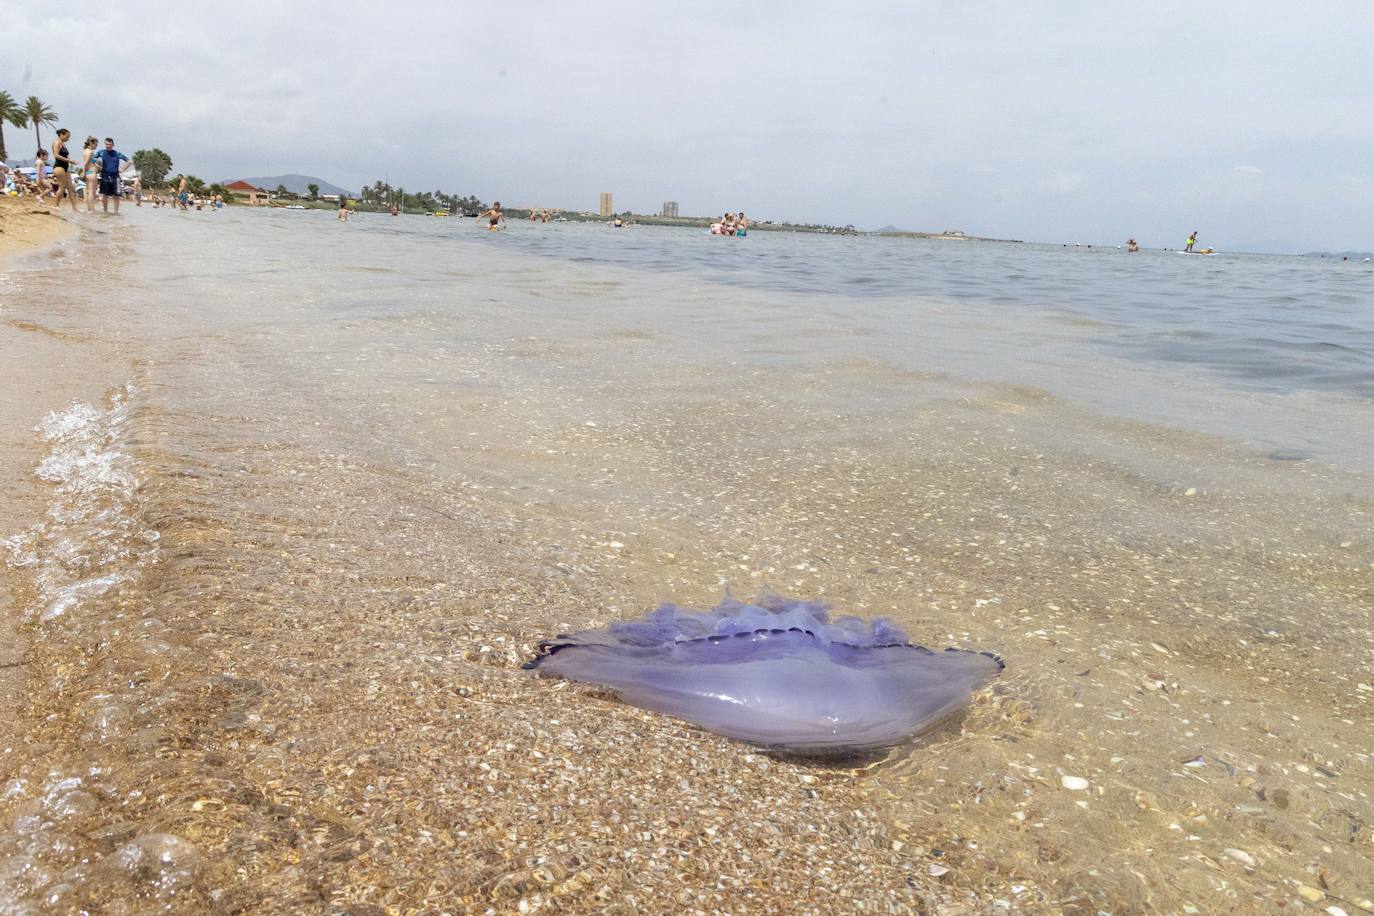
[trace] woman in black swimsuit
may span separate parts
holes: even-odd
[[[71,179],[71,171],[77,166],[70,157],[66,144],[71,135],[69,130],[63,128],[58,130],[56,139],[52,145],[54,157],[52,176],[57,188],[56,202],[59,208],[64,194],[69,201],[74,212],[78,211],[74,189]]]

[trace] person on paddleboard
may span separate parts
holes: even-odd
[[[1194,230],[1189,236],[1184,251],[1191,253],[1197,240],[1198,230]]]

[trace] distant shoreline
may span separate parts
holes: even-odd
[[[802,233],[855,236],[930,239],[947,241],[992,242],[1022,244],[1024,240],[995,238],[969,235],[960,232],[938,232],[862,230],[853,227],[766,221],[750,222],[749,231]],[[628,224],[708,230],[718,217],[673,217],[622,213],[617,215]],[[552,221],[603,223],[609,222],[616,217],[551,209]],[[303,199],[291,199],[289,205],[307,209],[337,210],[337,201]],[[363,202],[350,198],[354,204],[350,211],[387,214],[387,207]],[[527,208],[506,208],[504,212],[509,222],[528,222],[531,210]],[[426,210],[406,210],[397,214],[405,216],[432,216],[434,212]],[[264,207],[268,209],[286,209],[289,204],[274,202]],[[470,219],[474,218],[444,210],[447,216]]]
[[[888,237],[928,239],[950,241],[993,242],[1023,244],[1025,240],[1017,239],[1007,239],[967,235],[961,232],[950,232],[934,233],[910,231],[873,231],[864,234]]]

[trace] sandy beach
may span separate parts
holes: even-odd
[[[32,198],[19,198],[0,195],[0,266],[7,259],[17,254],[50,245],[71,232],[72,228],[66,217],[56,211],[54,207],[33,202]]]
[[[1318,461],[1275,458],[1227,437],[1107,415],[1033,387],[904,366],[853,349],[878,334],[845,325],[862,300],[828,313],[806,293],[733,287],[727,314],[710,282],[532,256],[478,242],[420,237],[404,223],[291,223],[289,214],[153,215],[98,226],[121,255],[97,284],[77,279],[58,256],[13,278],[24,297],[0,314],[6,368],[0,534],[24,533],[56,505],[65,521],[20,545],[34,562],[10,571],[31,644],[18,722],[26,734],[0,762],[0,876],[37,908],[238,912],[1166,913],[1374,911],[1374,767],[1367,741],[1374,701],[1374,504],[1359,472]],[[699,605],[766,586],[832,601],[838,612],[889,616],[921,643],[997,652],[1008,669],[962,716],[883,759],[816,763],[771,754],[620,703],[605,692],[521,671],[541,638],[641,613],[664,599]],[[132,474],[137,486],[57,487],[30,474],[65,441],[38,442],[33,424],[77,399],[110,481]],[[33,571],[66,572],[52,546],[92,538],[79,576],[114,575],[120,585],[60,607]]]

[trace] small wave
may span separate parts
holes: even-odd
[[[32,570],[34,599],[25,610],[25,619],[49,622],[66,615],[84,599],[100,596],[137,578],[140,570],[156,559],[157,534],[142,523],[134,506],[138,484],[133,458],[125,442],[129,416],[129,400],[134,391],[131,384],[113,393],[106,409],[79,402],[45,416],[35,429],[50,449],[35,471],[37,477],[55,486],[46,515],[29,530],[3,541],[9,566]]]
[[[141,520],[138,469],[130,447],[131,403],[136,388],[131,384],[112,393],[105,408],[79,402],[45,416],[35,429],[49,449],[34,473],[53,487],[45,517],[25,532],[2,542],[10,565],[32,574],[32,598],[24,608],[25,617],[55,643],[110,634],[109,599],[138,581],[142,571],[158,560],[158,535]],[[37,766],[20,767],[0,788],[0,916],[74,910],[99,894],[120,894],[142,901],[149,912],[199,908],[183,904],[204,862],[189,840],[155,829],[142,832],[125,830],[119,818],[102,813],[117,802],[104,769],[54,757]],[[136,685],[128,679],[107,684],[96,678],[64,712],[86,722],[82,740],[92,745],[115,741],[141,706]],[[146,617],[136,627],[145,660],[172,651],[159,637],[160,622]],[[97,673],[108,658],[89,667]]]

